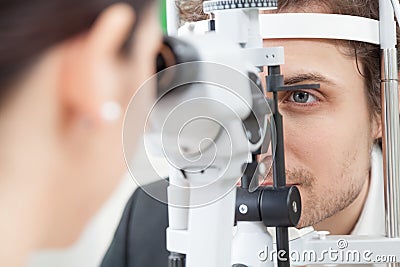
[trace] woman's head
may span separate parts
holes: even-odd
[[[67,1],[57,1],[39,0],[35,1],[11,0],[4,0],[1,5],[0,14],[1,39],[0,54],[0,84],[4,85],[11,78],[17,74],[33,60],[39,56],[44,50],[59,42],[63,41],[83,32],[88,31],[98,17],[107,7],[118,2],[125,3],[135,9],[136,21],[140,23],[142,15],[146,10],[152,1],[138,0],[127,0],[119,1],[115,0]],[[132,30],[132,34],[137,27],[137,23]],[[131,38],[127,38],[127,43]]]
[[[110,193],[124,171],[124,159],[122,151],[122,124],[123,114],[131,98],[138,88],[154,71],[154,64],[161,38],[153,1],[139,0],[118,1],[114,0],[39,0],[35,1],[5,0],[0,5],[0,144],[2,148],[0,154],[0,204],[2,210],[8,209],[13,216],[0,222],[0,229],[19,228],[22,236],[26,231],[33,239],[27,242],[32,249],[67,245],[74,241],[85,223]],[[148,92],[141,102],[144,107],[138,107],[137,125],[143,125],[145,115],[139,112],[152,100],[153,92]],[[132,132],[132,140],[139,139],[141,128]],[[10,231],[10,240],[18,240],[15,231]]]

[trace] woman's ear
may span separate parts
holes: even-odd
[[[122,62],[120,53],[121,49],[131,33],[135,18],[134,10],[127,4],[118,3],[111,6],[104,10],[98,17],[90,29],[83,34],[74,38],[66,43],[64,47],[64,54],[60,77],[60,84],[62,101],[70,118],[82,117],[86,119],[89,119],[97,125],[103,121],[114,118],[118,110],[118,100],[122,90],[121,71]]]

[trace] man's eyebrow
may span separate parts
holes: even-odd
[[[291,75],[285,76],[284,77],[284,81],[285,85],[291,85],[303,82],[307,82],[324,83],[332,85],[336,85],[336,83],[332,80],[325,76],[319,73],[311,72],[309,73],[299,73]]]

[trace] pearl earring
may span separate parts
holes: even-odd
[[[122,110],[121,106],[118,102],[114,101],[108,101],[104,103],[101,108],[101,116],[103,120],[108,121],[114,121],[118,119],[121,115]]]

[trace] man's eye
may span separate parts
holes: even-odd
[[[297,103],[302,104],[308,104],[313,103],[318,101],[316,97],[313,95],[307,92],[303,91],[296,91],[292,93],[291,94],[288,99],[288,101]]]

